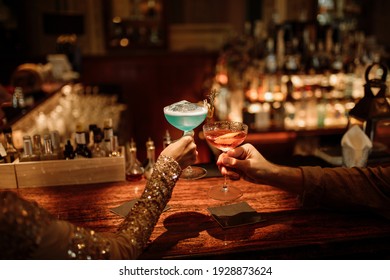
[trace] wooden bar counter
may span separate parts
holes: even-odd
[[[150,244],[142,255],[141,259],[373,259],[390,257],[390,222],[380,217],[366,213],[343,213],[327,210],[308,210],[300,209],[296,196],[266,185],[256,185],[242,180],[230,182],[244,192],[243,196],[234,202],[245,201],[258,212],[260,212],[265,221],[253,224],[224,229],[212,218],[207,208],[227,204],[208,198],[207,193],[210,186],[223,183],[223,178],[216,177],[190,181],[179,179],[169,203],[170,209],[163,213],[151,237]],[[145,184],[145,180],[137,182],[124,182],[87,185],[42,187],[36,188],[20,188],[15,191],[25,198],[36,201],[56,217],[99,231],[114,232],[123,218],[109,210],[141,195]]]

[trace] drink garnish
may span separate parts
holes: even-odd
[[[231,133],[227,133],[223,135],[216,137],[214,141],[217,144],[228,145],[232,144],[235,140],[234,138],[242,132],[233,132]]]
[[[209,101],[205,100],[203,101],[206,102],[208,107],[208,113],[206,118],[209,120],[211,120],[213,118],[214,114],[214,105],[215,99],[218,93],[217,91],[218,90],[212,89],[209,95],[207,96]]]
[[[230,138],[234,138],[235,136],[240,134],[242,132],[230,132],[232,133],[227,133],[217,137],[216,139],[221,139]]]

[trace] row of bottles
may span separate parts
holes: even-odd
[[[355,71],[356,67],[363,66],[379,60],[384,53],[383,47],[375,43],[360,30],[357,30],[355,26],[350,26],[343,22],[325,25],[312,22],[288,21],[282,23],[269,25],[268,30],[261,21],[256,21],[253,26],[248,22],[245,26],[245,33],[231,38],[226,42],[221,51],[218,61],[218,67],[227,70],[231,76],[233,71],[242,76],[250,68],[254,67],[260,69],[262,73],[274,73],[278,72],[291,74],[304,73],[309,74],[331,72],[336,73],[341,72],[350,73]]]
[[[146,145],[146,149],[147,155],[145,161],[142,163],[138,160],[137,155],[137,147],[133,138],[130,142],[126,144],[127,157],[126,162],[126,179],[129,181],[137,181],[142,179],[143,177],[148,180],[151,176],[155,164],[156,158],[156,154],[154,141],[150,137],[145,145]],[[171,139],[170,135],[167,130],[163,138],[163,148],[167,147],[171,143]]]
[[[109,118],[104,120],[103,125],[103,129],[95,124],[90,124],[87,132],[84,126],[80,123],[77,124],[74,136],[74,149],[70,139],[68,139],[64,147],[64,155],[65,159],[78,159],[91,158],[112,157],[116,157],[121,156],[121,153],[118,141],[118,137],[114,133],[112,119]]]
[[[213,87],[219,92],[215,101],[216,115],[220,120],[229,119],[246,122],[255,131],[292,129],[293,130],[344,127],[348,121],[348,113],[363,96],[363,78],[340,73],[328,75],[321,74],[317,75],[261,75],[254,77],[250,83],[234,89],[214,83]]]
[[[104,120],[103,129],[95,124],[90,124],[87,132],[84,126],[80,123],[77,124],[74,136],[74,148],[70,139],[68,139],[64,147],[64,155],[65,159],[78,159],[91,158],[112,157],[116,157],[121,156],[121,153],[118,141],[118,137],[114,133],[112,119],[109,118]]]
[[[23,162],[46,160],[58,160],[62,159],[66,160],[91,158],[98,157],[109,157],[122,156],[118,148],[117,137],[113,134],[110,121],[105,121],[103,131],[95,125],[89,125],[90,133],[86,132],[81,124],[76,124],[74,146],[69,138],[62,148],[58,131],[51,131],[50,133],[43,135],[43,142],[41,135],[36,134],[32,137],[29,135],[23,135],[23,147],[22,152],[15,148],[12,136],[12,129],[9,127],[3,129],[5,141],[5,146],[0,141],[0,163],[11,163],[18,159]],[[137,157],[137,146],[133,138],[125,147],[126,155],[126,180],[131,181],[137,181],[143,178],[150,179],[156,160],[156,151],[154,141],[150,138],[146,141],[147,158],[141,163]],[[163,148],[167,147],[171,142],[170,134],[167,130],[163,138]],[[93,140],[87,142],[88,136]]]
[[[103,126],[103,130],[94,124],[89,126],[89,131],[86,131],[84,127],[81,123],[76,124],[74,136],[74,141],[68,139],[65,145],[61,145],[61,138],[58,131],[51,131],[43,135],[42,138],[40,134],[28,135],[23,135],[23,147],[21,152],[15,148],[14,142],[12,136],[12,130],[10,126],[3,129],[5,145],[1,144],[2,158],[2,162],[7,163],[11,163],[19,158],[20,162],[44,160],[78,159],[102,157],[114,157],[121,156],[121,152],[119,148],[118,138],[114,133],[111,119],[106,119]]]
[[[331,25],[323,25],[312,22],[295,22],[291,21],[278,24],[271,24],[269,30],[260,22],[255,22],[253,26],[248,23],[243,34],[230,38],[222,48],[216,63],[216,74],[210,82],[212,88],[219,92],[216,101],[216,116],[222,120],[226,119],[248,122],[254,130],[283,129],[291,129],[341,127],[345,125],[348,117],[348,112],[363,95],[364,73],[367,66],[374,62],[380,62],[384,54],[381,47],[354,26],[347,25],[344,21],[336,22]],[[288,93],[287,76],[294,89]]]
[[[245,92],[242,113],[243,120],[250,125],[253,130],[261,131],[262,130],[283,129],[296,130],[308,128],[310,129],[344,127],[348,122],[348,113],[354,106],[356,101],[362,98],[362,80],[355,77],[352,81],[346,74],[332,74],[330,77],[325,75],[307,76],[305,81],[304,77],[292,76],[285,75],[277,79],[275,75],[262,78],[262,83],[256,82],[257,87],[250,86]]]
[[[28,135],[23,136],[23,149],[22,153],[20,153],[19,157],[19,161],[22,162],[45,160],[53,160],[62,159],[63,157],[61,150],[60,143],[60,139],[59,135],[57,131],[53,131],[48,134],[43,135],[43,143],[41,139],[41,135],[35,134],[32,138]]]
[[[243,120],[253,131],[286,130],[319,129],[328,128],[344,128],[348,122],[348,113],[355,104],[352,100],[319,100],[312,96],[308,96],[300,100],[293,100],[277,102],[251,103],[246,104],[243,110]]]

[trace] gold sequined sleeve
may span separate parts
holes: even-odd
[[[153,230],[163,210],[170,199],[174,187],[180,175],[181,169],[178,163],[172,159],[166,156],[160,155],[155,166],[151,177],[148,181],[145,189],[141,197],[133,207],[119,228],[116,246],[124,246],[129,249],[119,254],[112,254],[112,258],[116,259],[125,256],[125,258],[137,258],[146,245]],[[126,253],[131,251],[133,252],[130,256]],[[115,252],[120,252],[120,250],[115,250]]]
[[[121,224],[117,232],[109,237],[105,234],[95,232],[86,228],[78,227],[68,222],[55,219],[45,210],[34,203],[22,199],[12,192],[6,192],[0,193],[0,232],[2,237],[0,241],[0,258],[5,259],[28,259],[32,258],[43,259],[135,259],[142,253],[159,218],[170,198],[175,184],[179,177],[181,169],[178,163],[171,158],[160,155],[155,165],[153,173],[142,195]]]
[[[100,235],[82,228],[76,228],[69,250],[69,257],[79,259],[102,259],[106,258],[115,259],[134,259],[139,256],[146,245],[153,230],[162,212],[171,196],[173,188],[180,175],[181,169],[178,163],[171,158],[160,155],[156,163],[151,177],[147,183],[143,193],[119,227],[115,236],[111,238],[102,238]]]

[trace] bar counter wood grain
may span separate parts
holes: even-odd
[[[142,255],[141,259],[353,259],[390,258],[390,222],[378,216],[366,213],[343,213],[327,210],[301,210],[295,196],[272,187],[264,185],[256,185],[242,180],[231,182],[244,192],[243,196],[234,202],[245,201],[265,218],[264,222],[227,229],[223,229],[211,216],[206,208],[226,204],[209,198],[206,193],[211,185],[222,184],[222,178],[217,177],[191,181],[179,180],[169,203],[170,209],[162,214],[151,237],[150,244]],[[145,184],[143,180],[138,182],[105,183],[89,185],[59,186],[19,189],[15,190],[24,198],[36,201],[57,217],[98,231],[114,232],[123,218],[109,210],[141,195]]]

